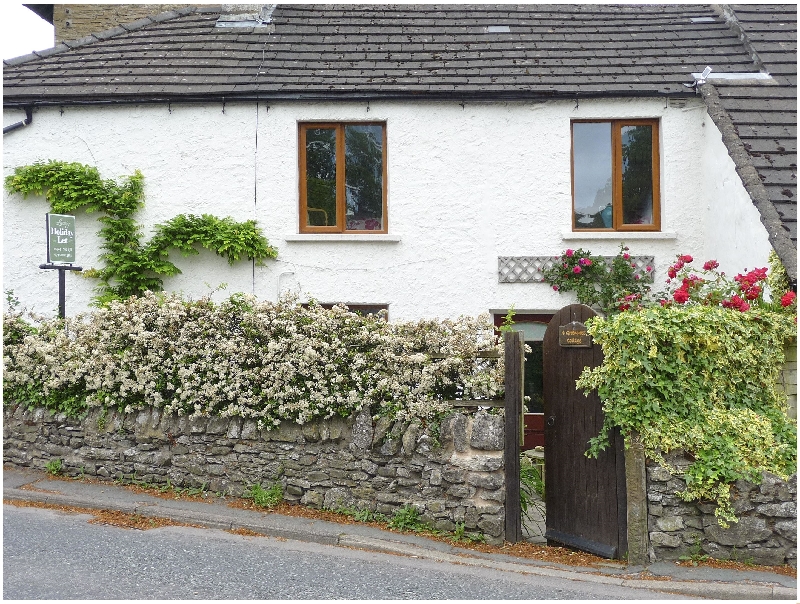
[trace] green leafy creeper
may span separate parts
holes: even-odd
[[[100,281],[93,304],[99,306],[148,291],[161,291],[163,287],[162,277],[175,275],[181,272],[168,258],[170,249],[176,248],[186,256],[199,253],[195,246],[200,245],[226,258],[230,265],[245,257],[260,266],[265,258],[276,258],[277,250],[270,245],[255,221],[236,222],[231,217],[221,218],[210,215],[179,215],[155,227],[155,233],[147,244],[141,241],[141,227],[132,216],[144,203],[144,176],[137,170],[120,183],[102,179],[97,168],[76,163],[49,161],[16,168],[13,174],[5,179],[5,188],[12,193],[44,195],[54,213],[71,213],[83,207],[87,213],[102,212],[98,220],[103,226],[98,233],[104,241],[100,258],[104,263],[103,268],[84,270],[84,276],[96,278]]]

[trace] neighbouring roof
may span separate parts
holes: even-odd
[[[771,74],[772,81],[723,80],[709,79],[710,89],[702,91],[711,116],[723,132],[723,138],[745,186],[758,209],[770,236],[770,241],[793,279],[797,276],[797,10],[796,4],[774,5],[754,5],[727,5],[721,12],[734,31],[738,33],[760,71]]]
[[[796,5],[348,5],[295,5],[255,5],[248,21],[216,26],[225,7],[197,6],[163,13],[4,62],[4,105],[8,107],[55,104],[174,102],[199,102],[212,100],[349,99],[526,99],[643,96],[694,96],[695,90],[684,86],[708,65],[713,75],[699,89],[770,235],[770,240],[792,276],[796,279]],[[721,80],[713,76],[726,73],[753,73],[753,80]]]

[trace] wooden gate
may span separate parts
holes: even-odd
[[[592,344],[583,324],[596,313],[585,305],[575,304],[563,308],[554,316],[548,326],[543,342],[546,494],[546,537],[549,543],[554,542],[609,558],[621,558],[627,551],[626,499],[623,441],[618,433],[612,439],[612,445],[595,460],[584,456],[590,438],[599,434],[603,421],[601,403],[595,392],[587,396],[576,389],[575,382],[585,366],[594,367],[602,363],[602,352],[599,346]]]

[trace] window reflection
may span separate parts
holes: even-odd
[[[593,229],[612,228],[612,160],[611,123],[573,123],[574,201],[574,219],[575,229]]]

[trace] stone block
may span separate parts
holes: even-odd
[[[351,443],[357,451],[363,452],[371,448],[374,434],[372,420],[369,409],[363,409],[357,416],[352,431],[352,439]]]
[[[383,445],[392,425],[392,420],[384,415],[378,418],[375,424],[372,445],[374,447]]]
[[[759,514],[772,517],[792,517],[796,518],[797,514],[796,506],[796,502],[792,501],[788,501],[788,502],[758,505],[756,509]]]
[[[400,504],[405,503],[405,496],[396,493],[386,492],[380,492],[375,494],[375,500],[378,502],[383,503]]]
[[[455,531],[456,527],[455,523],[449,520],[445,519],[441,519],[434,522],[434,528],[439,531],[450,532]]]
[[[504,485],[504,476],[499,474],[479,473],[471,472],[466,474],[466,483],[481,488],[492,490],[496,490]]]
[[[649,480],[657,482],[666,482],[672,479],[672,474],[664,468],[660,466],[651,466],[647,468],[647,472]]]
[[[450,461],[452,466],[472,471],[493,472],[502,468],[504,464],[502,454],[491,455],[481,454],[474,454],[467,456],[453,456]]]
[[[491,501],[505,502],[506,494],[505,487],[499,489],[491,491],[484,491],[482,494],[483,499]]]
[[[236,417],[230,417],[229,420],[226,438],[236,440],[240,438],[242,427],[243,422],[242,418]]]
[[[499,415],[492,415],[485,412],[478,412],[473,418],[470,442],[471,447],[475,449],[486,450],[503,450],[504,446],[504,418]]]
[[[733,546],[741,548],[753,543],[765,540],[771,536],[772,532],[767,526],[766,521],[762,518],[750,516],[742,516],[737,523],[733,523],[726,529],[722,528],[716,523],[710,524],[705,530],[707,537],[712,540],[722,545]]]
[[[482,516],[480,520],[478,521],[477,526],[480,530],[488,535],[496,537],[504,533],[504,520],[502,517],[490,516]]]
[[[677,535],[670,535],[666,533],[656,531],[650,533],[650,542],[655,547],[663,547],[676,548],[682,545],[681,537]]]
[[[417,440],[420,430],[420,424],[417,422],[412,422],[406,429],[402,437],[402,445],[401,454],[407,458],[412,456],[416,449]]]
[[[227,418],[215,416],[210,418],[207,423],[205,432],[208,434],[218,435],[227,433],[228,424],[228,420]]]
[[[305,493],[302,497],[300,501],[303,505],[306,505],[313,508],[319,508],[324,506],[324,495],[319,492],[314,490],[310,490]]]
[[[388,457],[392,457],[396,456],[399,450],[402,443],[401,439],[389,437],[383,444],[380,449],[381,454]]]
[[[452,485],[447,489],[446,493],[451,496],[461,498],[466,498],[474,496],[476,489],[465,485]]]
[[[301,428],[301,432],[306,441],[312,442],[316,442],[320,440],[319,420],[304,424]]]
[[[670,532],[679,531],[685,527],[683,517],[679,516],[664,516],[656,519],[656,525],[659,531]]]
[[[785,564],[787,549],[782,547],[775,548],[767,547],[763,547],[753,544],[746,547],[742,554],[743,561],[749,562],[755,564],[773,566]]]
[[[438,486],[442,484],[442,475],[441,470],[437,469],[433,469],[430,473],[429,480],[429,484],[433,486]]]
[[[797,544],[797,522],[796,518],[792,520],[777,521],[774,526],[774,530],[781,536],[789,540],[793,543]]]
[[[372,461],[368,459],[362,459],[360,463],[360,467],[363,471],[372,476],[376,475],[378,471],[379,466]]]
[[[354,507],[355,499],[350,489],[345,487],[333,487],[324,494],[323,508],[333,510],[341,508],[349,508]]]
[[[446,467],[442,469],[442,478],[446,481],[450,483],[457,484],[463,483],[465,479],[466,472],[460,469],[452,467]]]

